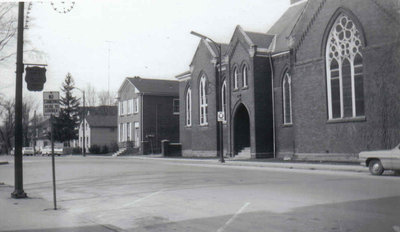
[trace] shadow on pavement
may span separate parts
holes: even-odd
[[[91,226],[86,226],[74,227],[58,228],[38,229],[15,230],[1,231],[4,232],[103,232],[118,231],[122,231],[119,229],[117,229],[110,225],[95,225]]]
[[[374,232],[378,231],[383,232],[394,232],[400,225],[399,214],[400,216],[400,197],[389,197],[370,200],[351,201],[349,202],[328,204],[297,208],[293,211],[286,213],[277,213],[262,211],[257,212],[243,213],[237,216],[235,220],[220,231],[227,231],[232,232],[241,231],[245,232],[252,231],[279,232],[297,231],[300,232],[309,232],[313,231],[318,232]],[[198,219],[168,223],[157,223],[152,217],[140,219],[137,223],[143,225],[136,228],[132,228],[125,231],[146,232],[185,231],[207,232],[216,231],[223,226],[234,215]]]

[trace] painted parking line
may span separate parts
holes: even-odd
[[[130,203],[124,205],[123,207],[129,207],[139,202],[147,199],[159,194],[165,190],[161,190],[156,192],[155,192],[148,195],[142,198],[140,198]]]
[[[225,223],[225,225],[218,229],[217,232],[222,232],[237,218],[243,211],[249,204],[250,206],[250,202],[247,202]]]
[[[393,225],[393,230],[396,232],[400,232],[400,226],[395,225],[394,227]]]

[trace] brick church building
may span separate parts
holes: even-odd
[[[220,89],[216,89],[215,81],[218,76],[218,49],[210,40],[201,39],[190,66],[190,71],[176,76],[180,83],[180,139],[184,156],[217,156],[217,121],[216,94],[221,94],[220,103],[225,114],[223,125],[224,154],[229,157],[246,151],[254,158],[294,156],[300,158],[311,156],[322,158],[330,157],[353,158],[362,150],[388,149],[400,143],[400,68],[400,3],[396,0],[291,0],[291,5],[276,23],[265,33],[248,32],[237,26],[229,44],[222,44],[222,68]]]

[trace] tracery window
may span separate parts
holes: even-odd
[[[283,108],[284,124],[292,124],[292,102],[291,83],[291,77],[287,71],[284,76],[282,84],[283,96]]]
[[[191,126],[191,120],[192,116],[191,112],[192,106],[191,88],[188,88],[186,95],[186,126]]]
[[[341,14],[336,20],[332,27],[327,41],[326,52],[327,76],[328,106],[329,119],[352,118],[365,115],[364,108],[363,66],[362,45],[361,35],[356,25],[347,15]]]
[[[200,125],[207,125],[208,123],[208,105],[206,93],[206,79],[204,75],[203,75],[200,80],[199,90],[200,108]]]

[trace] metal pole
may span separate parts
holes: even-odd
[[[50,118],[51,130],[51,143],[52,161],[52,169],[53,187],[53,196],[54,206],[54,210],[57,210],[56,195],[56,182],[55,169],[54,144],[54,117],[52,113]]]
[[[34,112],[34,130],[32,134],[33,140],[33,144],[34,154],[36,154],[36,149],[37,133],[36,135],[37,125],[36,110]]]
[[[192,31],[190,33],[205,40],[209,40],[210,41],[217,47],[218,51],[218,60],[219,66],[218,71],[218,75],[215,79],[216,85],[215,83],[216,89],[216,112],[217,114],[220,109],[221,111],[221,100],[220,102],[221,92],[220,84],[222,73],[222,45],[216,42],[210,38],[199,33]],[[225,162],[223,154],[223,129],[222,122],[219,122],[218,117],[216,116],[217,138],[217,154],[221,163]]]
[[[82,153],[85,158],[86,154],[86,144],[85,142],[86,138],[85,134],[86,128],[86,124],[85,120],[86,114],[85,97],[85,92],[83,89],[82,93],[83,91],[83,144]]]
[[[24,2],[19,2],[18,21],[17,46],[16,78],[15,106],[15,151],[14,155],[15,187],[14,192],[10,194],[12,198],[26,198],[27,196],[23,189],[23,175],[22,152],[23,133],[22,118],[22,109],[23,87],[22,78],[24,69],[23,60],[23,45],[24,13]]]
[[[222,108],[223,106],[221,101],[223,96],[222,95],[222,90],[220,86],[222,79],[221,81],[222,75],[222,45],[220,44],[218,44],[219,52],[219,62],[218,60],[219,66],[219,74],[217,79],[218,81],[218,89],[216,92],[216,93],[219,97],[217,98],[218,102],[217,106],[219,106],[217,110],[222,111]],[[220,158],[220,162],[223,163],[225,162],[224,158],[223,139],[223,125],[221,121],[218,121],[219,129],[219,139],[220,147],[219,145]],[[224,112],[225,114],[227,113],[225,112]]]

